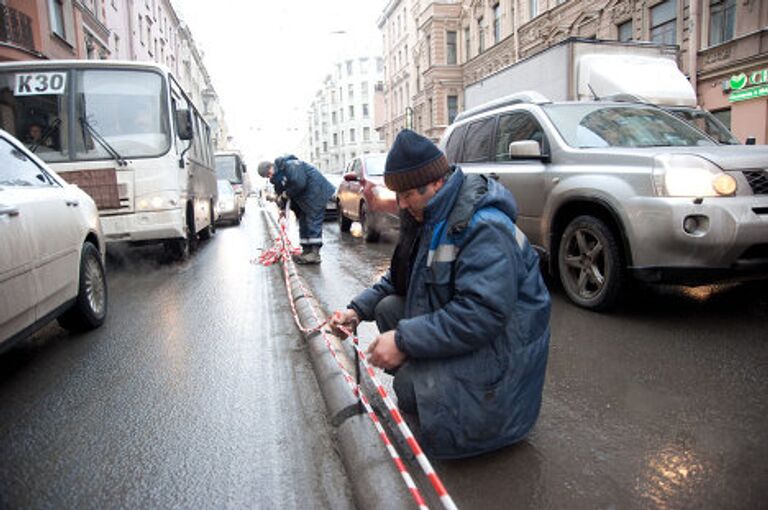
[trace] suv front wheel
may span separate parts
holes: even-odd
[[[561,238],[558,251],[558,267],[561,282],[568,297],[579,306],[596,311],[606,310],[615,305],[624,283],[624,270],[621,252],[614,233],[602,220],[592,216],[577,216],[567,226]]]

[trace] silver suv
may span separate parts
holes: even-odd
[[[620,102],[550,102],[536,93],[517,94],[462,113],[444,134],[440,144],[451,162],[460,164],[465,172],[483,173],[499,179],[515,196],[519,210],[517,224],[540,251],[552,274],[558,275],[569,298],[582,307],[600,311],[614,305],[631,277],[650,282],[694,285],[752,275],[768,277],[768,146],[721,146],[678,118],[653,106]]]

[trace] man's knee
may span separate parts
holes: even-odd
[[[374,317],[378,328],[380,332],[392,330],[396,328],[399,321],[403,318],[404,312],[404,298],[396,295],[389,295],[382,299],[375,308],[374,313]]]
[[[406,413],[417,415],[418,411],[414,387],[413,376],[414,376],[412,364],[406,362],[398,369],[394,375],[393,384],[393,388],[397,397],[399,409]]]

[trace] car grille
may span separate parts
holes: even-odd
[[[742,171],[747,180],[754,194],[768,194],[768,170],[751,170],[747,171]]]

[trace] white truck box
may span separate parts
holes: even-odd
[[[696,96],[688,80],[678,68],[676,63],[677,47],[647,43],[588,40],[571,38],[499,71],[465,88],[465,108],[469,109],[492,100],[525,90],[535,90],[553,101],[587,100],[621,94],[634,96],[650,103],[662,105],[696,106]]]

